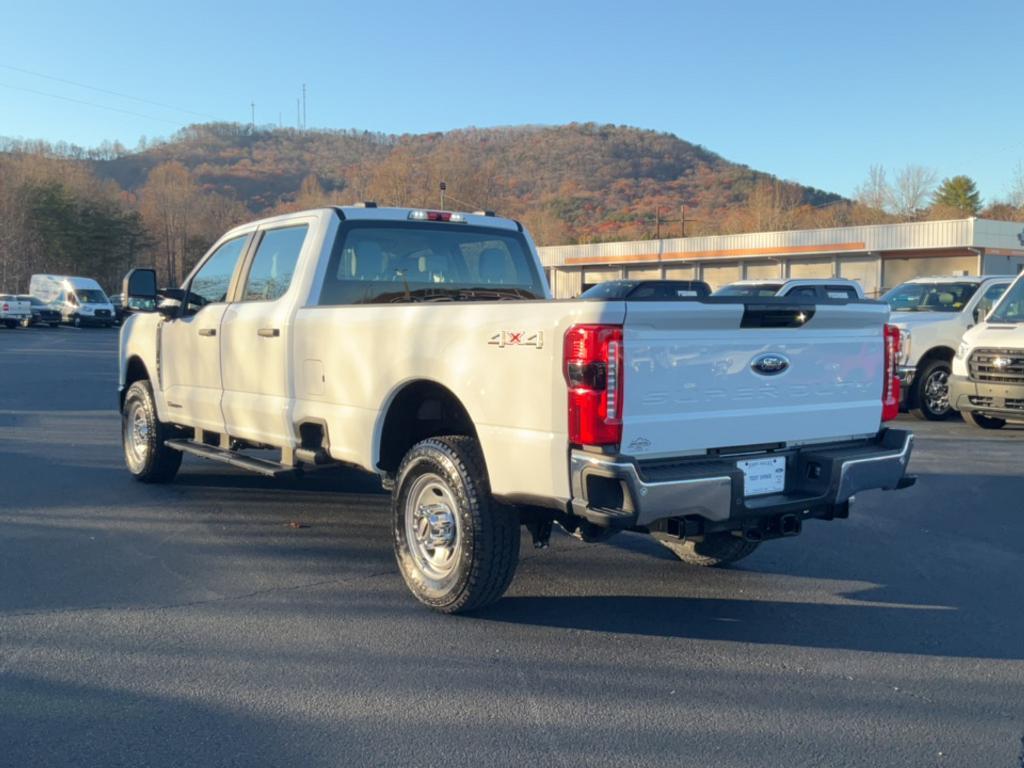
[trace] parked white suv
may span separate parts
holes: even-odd
[[[984,429],[997,429],[1003,427],[1008,419],[1024,420],[1024,278],[1018,277],[986,319],[966,332],[954,358],[950,383],[950,398],[953,407],[958,410],[967,422]]]
[[[822,298],[829,299],[857,299],[864,298],[863,288],[858,281],[841,278],[823,279],[754,280],[737,281],[721,288],[713,295],[724,296],[768,297],[770,296]]]
[[[944,276],[917,278],[895,287],[883,296],[892,310],[891,321],[901,332],[899,371],[904,408],[920,418],[931,420],[946,419],[952,412],[949,394],[949,380],[953,359],[965,331],[982,321],[1013,281],[1013,276]]]
[[[554,522],[590,541],[625,529],[655,534],[684,561],[705,565],[725,564],[747,556],[762,540],[798,534],[805,520],[846,518],[856,492],[906,487],[912,435],[883,425],[899,411],[895,361],[898,339],[885,303],[850,299],[756,299],[707,297],[670,301],[551,301],[533,242],[518,222],[489,215],[368,207],[322,208],[236,227],[220,239],[179,289],[165,290],[157,312],[135,311],[122,326],[119,354],[124,456],[130,473],[143,482],[171,481],[185,452],[271,476],[326,464],[343,464],[374,472],[392,492],[393,538],[399,569],[418,600],[445,613],[473,609],[498,599],[513,578],[523,523],[538,545],[545,546]],[[153,270],[136,270],[124,280],[127,300],[153,301],[157,294]],[[247,453],[254,448],[279,450],[274,462]]]

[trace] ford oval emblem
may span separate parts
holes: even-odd
[[[781,354],[775,353],[769,353],[760,355],[753,359],[750,365],[751,369],[756,373],[762,375],[769,376],[781,374],[789,368],[790,363],[787,357]]]

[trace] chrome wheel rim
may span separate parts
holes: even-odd
[[[138,401],[133,401],[130,405],[123,420],[123,441],[126,458],[131,469],[136,471],[144,465],[148,456],[149,448],[150,427],[143,404]]]
[[[924,399],[926,407],[934,414],[945,414],[949,409],[949,371],[939,369],[931,373],[924,384]]]
[[[443,580],[456,570],[461,555],[462,539],[458,524],[454,496],[442,478],[431,472],[416,478],[407,496],[404,511],[404,526],[407,547],[418,569],[430,580]]]

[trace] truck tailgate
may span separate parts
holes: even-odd
[[[883,328],[890,310],[882,303],[796,303],[776,299],[754,303],[679,302],[669,303],[628,302],[624,330],[625,361],[622,454],[648,458],[703,452],[708,449],[839,439],[876,433],[880,424],[884,361]]]

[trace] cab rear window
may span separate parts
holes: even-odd
[[[535,299],[544,297],[543,283],[525,239],[520,233],[455,224],[400,222],[352,222],[342,227],[330,258],[319,299],[319,305],[334,305],[431,301]]]

